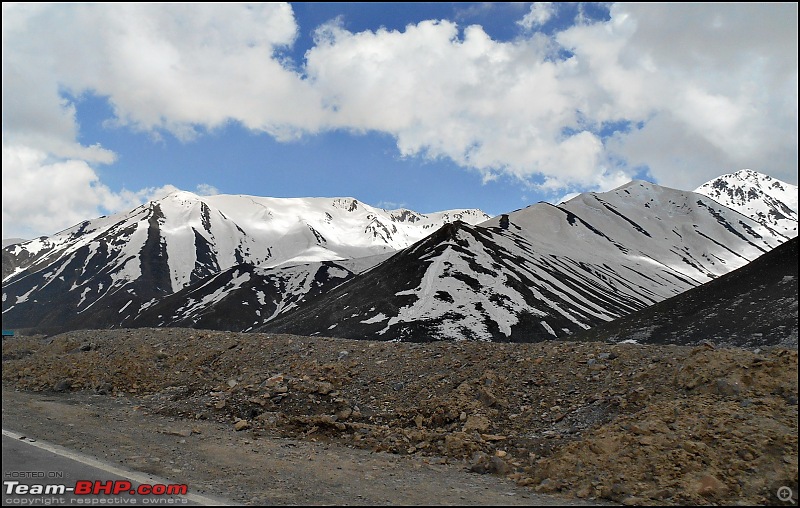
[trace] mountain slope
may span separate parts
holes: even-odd
[[[121,322],[122,327],[156,327],[169,326],[238,331],[249,331],[300,305],[308,299],[323,293],[353,277],[355,272],[360,271],[386,258],[383,254],[373,258],[362,258],[358,260],[326,261],[267,268],[238,265],[186,287],[180,291],[157,301],[149,302],[138,309],[130,309]]]
[[[603,340],[617,342],[624,340],[634,340],[640,343],[693,345],[707,341],[717,344],[740,347],[760,347],[771,345],[797,348],[798,332],[798,237],[791,240],[736,270],[705,284],[635,313],[577,334],[570,340]]]
[[[384,340],[454,340],[536,341],[563,337],[644,308],[722,275],[764,254],[786,239],[782,235],[700,194],[661,187],[647,182],[634,181],[610,192],[583,194],[559,206],[542,203],[473,226],[461,223],[452,224],[305,305],[266,324],[261,330]]]

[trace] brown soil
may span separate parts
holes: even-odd
[[[74,331],[53,337],[19,337],[3,341],[3,425],[27,424],[41,432],[38,438],[68,441],[97,455],[102,446],[106,457],[139,469],[209,487],[209,492],[245,503],[310,504],[533,504],[551,499],[536,497],[538,493],[595,501],[613,501],[628,504],[781,504],[774,494],[783,485],[797,493],[798,350],[774,349],[757,352],[738,349],[620,344],[551,342],[535,344],[451,343],[409,344],[177,329]],[[144,443],[153,444],[148,453],[136,452]],[[91,450],[86,441],[103,442]]]

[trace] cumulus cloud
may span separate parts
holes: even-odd
[[[178,189],[172,186],[142,189],[135,192],[131,191],[113,192],[100,182],[96,172],[86,161],[73,159],[53,160],[45,152],[24,146],[4,144],[2,148],[2,207],[2,228],[4,237],[16,237],[29,239],[45,234],[50,234],[74,225],[88,218],[92,218],[114,211],[130,209],[150,199],[161,197]]]
[[[297,138],[301,133],[317,131],[323,111],[312,89],[278,56],[278,50],[293,43],[298,30],[289,4],[3,4],[3,235],[25,222],[25,235],[48,233],[104,211],[115,211],[148,197],[155,189],[113,192],[99,181],[96,165],[114,163],[117,154],[101,146],[80,144],[75,105],[67,98],[89,93],[107,97],[115,115],[111,122],[118,127],[157,133],[164,130],[186,141],[233,120],[282,140]],[[6,181],[15,191],[7,196]]]
[[[214,186],[206,183],[202,183],[196,186],[196,194],[203,196],[210,196],[219,194],[219,190]]]
[[[289,4],[3,4],[3,226],[22,220],[24,203],[42,195],[61,203],[59,215],[85,218],[89,210],[111,209],[149,192],[114,193],[100,182],[93,167],[114,162],[116,154],[101,146],[80,143],[75,106],[68,98],[90,93],[109,98],[117,127],[171,134],[188,141],[233,121],[283,141],[328,130],[389,133],[403,156],[450,160],[482,175],[485,182],[505,175],[555,196],[581,190],[607,190],[646,169],[659,183],[689,189],[720,174],[749,166],[790,182],[797,180],[797,4],[613,4],[607,20],[592,21],[579,12],[575,25],[548,35],[538,31],[556,12],[553,3],[535,3],[517,22],[523,33],[509,42],[492,39],[480,25],[462,26],[447,20],[424,20],[399,30],[349,31],[335,21],[317,28],[315,41],[302,62],[287,61],[280,51],[294,44],[299,29]],[[7,180],[32,196],[6,199],[6,157],[13,168]],[[30,209],[31,224],[45,224],[44,214]],[[66,173],[75,177],[61,189],[57,185]],[[60,196],[68,188],[75,195]]]
[[[265,3],[255,5],[235,4],[54,4],[46,8],[4,7],[4,80],[21,88],[37,82],[48,113],[59,112],[58,122],[53,127],[62,138],[74,138],[75,128],[72,107],[58,94],[61,87],[76,95],[86,91],[109,97],[118,123],[145,130],[162,129],[186,139],[196,136],[198,128],[214,128],[234,119],[251,129],[264,131],[279,138],[290,138],[302,131],[314,131],[319,122],[320,107],[314,93],[296,72],[283,65],[275,50],[293,43],[298,30],[289,4]],[[26,106],[9,118],[19,130],[30,124],[41,132],[41,115],[34,116],[37,110]],[[6,91],[4,86],[4,107],[8,97],[26,96],[17,88]],[[13,14],[6,22],[6,10]]]
[[[331,126],[359,131],[382,131],[395,135],[401,155],[451,159],[459,164],[480,171],[487,180],[502,172],[524,179],[538,174],[568,184],[591,177],[602,157],[602,143],[595,134],[582,128],[572,89],[560,78],[571,64],[552,60],[553,46],[546,38],[538,37],[511,42],[495,42],[477,25],[466,27],[460,37],[458,25],[447,21],[426,21],[406,27],[404,32],[383,30],[352,33],[335,24],[326,25],[317,31],[317,45],[306,54],[308,80],[328,99]],[[573,129],[574,134],[564,135],[565,128]]]
[[[399,31],[381,30],[352,33],[333,23],[317,31],[317,45],[306,54],[307,76],[327,100],[332,127],[392,133],[402,155],[449,159],[480,172],[487,181],[505,173],[543,190],[606,190],[646,168],[658,182],[689,189],[723,173],[746,167],[757,167],[789,182],[797,179],[797,45],[796,4],[744,5],[685,4],[653,6],[614,4],[608,21],[590,22],[585,19],[549,38],[537,32],[505,43],[491,39],[479,25],[461,29],[449,21],[424,21]],[[536,3],[519,24],[532,28],[548,20],[553,7]],[[605,130],[614,125],[626,126],[610,133]]]
[[[517,23],[524,28],[528,30],[541,26],[548,22],[555,14],[555,8],[552,2],[533,2],[529,12],[520,20]]]
[[[574,53],[575,73],[571,80],[581,89],[582,111],[596,121],[628,120],[642,125],[606,139],[606,153],[612,154],[628,167],[646,166],[658,182],[680,188],[692,188],[723,173],[747,167],[758,168],[786,181],[797,181],[797,4],[729,4],[722,8],[713,4],[642,5],[614,4],[609,23],[573,26],[557,35],[557,42]]]

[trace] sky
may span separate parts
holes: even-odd
[[[129,209],[178,189],[202,194],[240,194],[276,197],[350,197],[388,210],[403,207],[423,213],[456,208],[479,208],[494,216],[541,201],[555,202],[579,192],[609,190],[636,178],[689,191],[720,175],[748,168],[796,185],[798,170],[798,3],[602,3],[298,3],[294,4],[166,3],[2,3],[3,44],[2,105],[2,238],[47,236],[84,220]]]

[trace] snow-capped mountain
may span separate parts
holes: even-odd
[[[705,195],[724,205],[752,218],[778,232],[790,238],[798,236],[797,224],[798,206],[798,187],[771,177],[748,169],[744,169],[731,174],[724,175],[703,184],[694,191]]]
[[[3,321],[14,327],[57,326],[70,322],[72,326],[110,326],[119,324],[122,307],[139,308],[154,299],[159,299],[237,265],[248,265],[268,268],[287,263],[358,258],[393,252],[422,238],[453,219],[477,224],[490,217],[479,210],[455,210],[426,214],[404,209],[387,210],[371,207],[351,198],[270,198],[223,195],[204,197],[180,191],[127,212],[84,222],[54,235],[10,246],[3,250]]]
[[[246,196],[199,197],[182,191],[124,213],[85,222],[58,234],[3,249],[3,326],[55,330],[128,326],[189,326],[246,331],[271,331],[383,340],[462,340],[532,341],[560,338],[637,311],[737,269],[786,241],[796,229],[796,218],[782,217],[781,228],[746,216],[702,194],[635,181],[609,192],[582,194],[557,206],[541,203],[490,219],[480,211],[464,210],[423,215],[407,210],[388,211],[370,207],[350,198],[277,199]],[[776,209],[790,208],[775,197]],[[761,194],[745,191],[745,195],[760,199]]]
[[[763,225],[700,194],[671,189],[636,180],[610,192],[582,194],[559,206],[542,203],[473,226],[461,223],[452,224],[318,298],[263,325],[262,330],[390,340],[415,340],[470,339],[504,341],[533,341],[560,338],[638,310],[702,284],[743,265],[781,244],[786,239]]]

